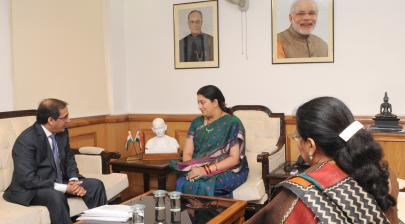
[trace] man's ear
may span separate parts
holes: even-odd
[[[292,21],[292,16],[293,15],[289,14],[289,18],[290,24]]]
[[[49,123],[50,125],[50,123],[55,121],[52,117],[48,117],[47,123]]]

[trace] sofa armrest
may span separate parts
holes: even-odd
[[[85,150],[86,153],[81,153],[82,150],[75,148],[71,148],[74,154],[80,155],[99,156],[101,157],[102,169],[102,174],[107,174],[111,173],[110,170],[110,163],[111,159],[118,159],[122,156],[121,155],[120,153],[115,151],[113,152],[102,151],[97,154],[96,154],[93,152]]]

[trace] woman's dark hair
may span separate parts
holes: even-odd
[[[59,115],[59,110],[65,108],[68,104],[64,101],[57,99],[47,98],[49,99],[46,99],[42,100],[38,107],[37,111],[36,116],[37,123],[41,124],[45,124],[48,122],[48,118],[51,117],[55,120],[59,118],[60,114]]]
[[[212,101],[217,100],[221,110],[227,113],[232,115],[233,113],[233,112],[230,108],[226,107],[224,95],[222,93],[219,88],[213,85],[202,86],[197,92],[197,95],[201,95],[208,99]]]
[[[312,138],[319,149],[332,158],[333,158],[337,165],[357,181],[360,186],[375,197],[376,201],[383,210],[395,205],[396,201],[389,193],[389,186],[388,181],[389,177],[388,164],[382,161],[382,150],[380,145],[376,142],[368,131],[361,129],[346,142],[338,135],[355,120],[351,112],[343,102],[333,97],[320,97],[309,101],[299,107],[296,113],[297,130],[300,136],[304,139]]]

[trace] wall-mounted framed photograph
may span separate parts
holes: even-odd
[[[272,64],[293,63],[305,63],[328,62],[334,62],[334,0],[272,0]]]
[[[174,33],[174,63],[176,69],[191,68],[219,68],[218,25],[218,1],[202,1],[180,4],[174,4],[173,9]]]

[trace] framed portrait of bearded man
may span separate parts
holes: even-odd
[[[295,63],[306,63],[329,62],[334,62],[334,0],[272,0],[272,64]]]
[[[174,33],[174,62],[176,69],[183,68],[215,68],[219,67],[218,26],[218,1],[201,1],[199,2],[195,2],[179,4],[174,4],[173,9]]]

